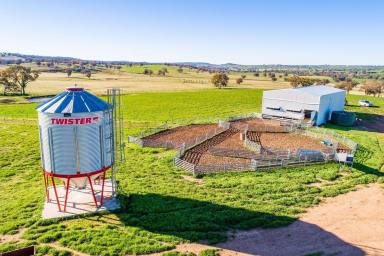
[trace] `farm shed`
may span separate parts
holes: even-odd
[[[313,125],[320,125],[326,123],[330,118],[333,111],[342,111],[345,104],[345,91],[343,90],[328,86],[312,86],[308,87],[285,89],[265,91],[263,94],[262,111],[263,116],[287,118],[301,120],[308,118],[309,122]]]

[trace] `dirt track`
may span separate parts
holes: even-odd
[[[329,198],[318,206],[311,209],[308,212],[301,216],[299,220],[286,227],[274,229],[256,229],[248,231],[244,231],[236,233],[233,238],[224,243],[219,244],[214,247],[222,250],[220,255],[225,256],[235,255],[239,256],[243,255],[288,256],[296,256],[305,255],[311,253],[324,253],[321,255],[344,255],[348,256],[371,255],[379,256],[384,254],[384,217],[383,213],[384,205],[384,189],[377,184],[372,185],[334,198]],[[199,244],[186,244],[176,247],[180,251],[190,251],[197,252],[209,247]]]

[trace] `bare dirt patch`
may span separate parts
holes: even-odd
[[[166,130],[144,138],[143,139],[144,142],[148,141],[154,143],[166,143],[167,141],[171,142],[175,144],[181,144],[188,141],[191,141],[196,138],[204,135],[219,128],[217,124],[193,124],[191,125],[182,126]]]
[[[186,175],[182,175],[184,176],[181,176],[184,180],[194,183],[198,185],[203,185],[203,183],[204,183],[202,179],[200,179],[190,176]]]
[[[15,234],[11,235],[4,235],[0,237],[0,243],[3,243],[15,241],[20,242],[25,241],[21,238],[22,236],[26,230],[25,228],[21,229]]]
[[[220,156],[213,155],[208,153],[204,153],[201,157],[199,163],[201,165],[219,165],[228,164],[226,165],[233,164],[250,164],[250,160],[249,159],[239,158],[230,157]]]
[[[273,131],[278,132],[284,132],[284,128],[285,127],[281,126],[280,121],[276,120],[271,120],[256,118],[245,118],[247,119],[242,119],[234,121],[231,121],[232,126],[238,129],[243,130],[246,128],[251,131],[255,129],[261,130],[260,129],[266,130],[273,129]]]
[[[262,147],[272,148],[282,150],[286,150],[288,149],[294,152],[300,148],[306,149],[325,150],[328,148],[318,140],[312,138],[307,136],[302,135],[295,133],[262,133],[260,137]]]
[[[237,133],[232,134],[227,137],[221,142],[213,146],[213,148],[219,148],[236,149],[234,150],[239,149],[243,150],[247,148],[244,147],[244,141],[240,139],[241,132],[237,132]]]

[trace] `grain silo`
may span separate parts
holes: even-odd
[[[42,165],[48,201],[49,200],[48,185],[51,181],[54,190],[59,210],[61,212],[60,201],[56,190],[55,177],[63,180],[66,191],[64,202],[64,212],[66,211],[66,207],[68,196],[68,191],[70,187],[81,189],[89,185],[93,196],[94,202],[97,208],[98,205],[92,183],[96,180],[102,181],[102,187],[99,205],[103,203],[104,184],[106,172],[114,164],[114,152],[113,147],[114,143],[113,128],[113,106],[81,88],[73,87],[75,88],[68,88],[63,92],[37,107],[39,124],[40,142]]]

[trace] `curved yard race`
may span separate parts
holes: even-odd
[[[153,254],[184,255],[168,252],[174,250],[181,251],[192,244],[211,244],[224,255],[234,255],[227,250],[235,250],[239,253],[274,255],[281,253],[276,243],[270,243],[270,251],[261,238],[259,249],[250,250],[245,243],[235,243],[241,234],[246,234],[245,239],[251,240],[250,235],[264,234],[271,236],[276,228],[295,223],[293,228],[305,227],[323,237],[335,236],[306,222],[313,220],[304,214],[311,208],[333,197],[355,190],[366,184],[377,183],[381,186],[384,180],[384,134],[374,130],[374,123],[384,115],[384,99],[349,95],[347,110],[356,112],[364,126],[345,128],[329,125],[325,127],[351,139],[359,144],[352,171],[340,170],[339,164],[333,163],[252,172],[211,174],[193,178],[187,171],[173,167],[172,160],[177,151],[157,148],[142,148],[132,144],[126,146],[126,162],[121,166],[118,174],[120,210],[67,219],[42,220],[41,215],[44,198],[44,187],[41,173],[37,123],[37,115],[34,110],[36,103],[0,104],[0,238],[0,252],[33,244],[37,246],[39,255],[130,255]],[[196,123],[206,123],[238,114],[260,111],[262,90],[254,89],[228,89],[187,92],[126,94],[123,98],[124,105],[125,135],[135,134],[147,128],[155,127],[165,122],[180,125]],[[322,249],[321,245],[302,249],[298,255],[310,254],[337,253],[339,246]],[[361,255],[366,249],[362,246],[352,245],[338,237],[339,242],[349,247],[351,255]],[[372,108],[359,107],[356,102],[362,98],[371,100],[378,107]],[[265,143],[277,144],[268,137],[262,137]],[[255,233],[254,228],[267,228],[265,232]],[[365,214],[369,216],[370,207],[364,207]],[[295,222],[300,216],[305,216],[299,221]],[[299,240],[291,239],[292,244]],[[381,190],[375,187],[372,191]]]

